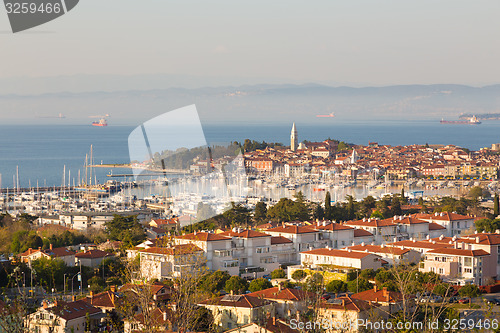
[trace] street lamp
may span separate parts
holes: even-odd
[[[74,296],[74,295],[73,283],[74,277],[79,276],[80,276],[81,273],[78,273],[74,275],[71,280],[72,282],[72,296]],[[81,278],[80,279],[81,281]]]

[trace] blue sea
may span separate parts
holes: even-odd
[[[1,188],[14,187],[14,177],[17,166],[19,170],[19,180],[21,187],[36,186],[37,182],[39,186],[61,186],[63,179],[63,169],[66,168],[66,183],[78,183],[78,170],[84,175],[85,154],[90,154],[90,146],[93,146],[94,163],[129,163],[128,136],[136,126],[119,126],[97,127],[76,125],[39,126],[12,125],[0,127],[0,162]],[[329,138],[336,139],[351,143],[367,145],[369,141],[392,145],[428,144],[452,144],[475,150],[500,142],[500,122],[491,121],[478,125],[445,125],[435,121],[405,122],[398,121],[390,122],[326,122],[322,126],[296,123],[299,140],[320,141]],[[203,125],[204,134],[209,145],[243,140],[247,138],[258,141],[281,142],[288,146],[292,121],[281,124],[269,124],[255,123],[215,125]],[[98,168],[95,172],[99,183],[106,182],[109,169]],[[129,173],[128,169],[120,172]]]

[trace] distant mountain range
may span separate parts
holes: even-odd
[[[458,119],[461,114],[483,114],[500,112],[500,84],[481,87],[447,84],[425,85],[406,85],[358,88],[341,86],[337,87],[315,84],[296,85],[292,84],[260,84],[241,86],[229,86],[210,88],[175,88],[120,91],[68,92],[23,95],[9,94],[0,95],[0,118],[3,123],[54,123],[85,124],[89,122],[89,116],[110,113],[109,125],[134,125],[168,111],[187,105],[196,104],[202,123],[228,123],[246,121],[257,122],[289,122],[293,121],[312,124],[319,123],[364,120],[423,120]],[[335,118],[319,118],[315,115],[335,113]]]

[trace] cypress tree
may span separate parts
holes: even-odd
[[[495,219],[499,214],[499,197],[497,193],[495,193],[494,200],[494,213]]]
[[[325,205],[324,214],[326,219],[332,219],[331,199],[330,192],[328,191],[326,192],[325,201]]]

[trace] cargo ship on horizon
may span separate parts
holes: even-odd
[[[469,124],[476,125],[481,124],[481,122],[475,115],[468,120],[459,121],[455,121],[445,120],[443,119],[439,122],[442,124]]]
[[[99,121],[93,122],[92,121],[92,126],[94,126],[103,127],[108,126],[107,122],[105,118],[101,118]]]

